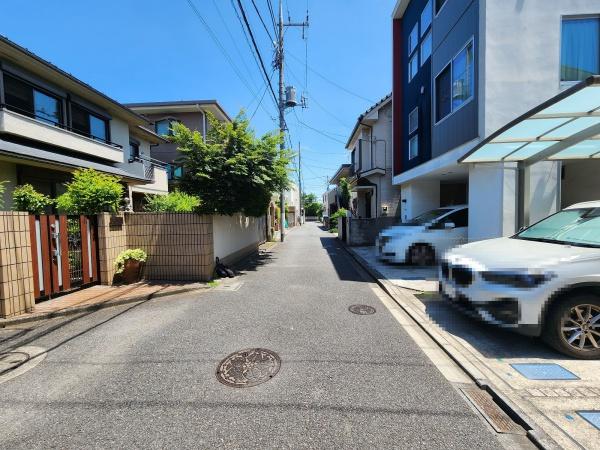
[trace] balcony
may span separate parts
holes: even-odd
[[[164,194],[168,193],[168,173],[166,165],[160,161],[149,158],[137,158],[133,161],[122,165],[122,168],[135,175],[146,178],[149,182],[145,184],[133,185],[132,188],[133,192],[152,194]]]
[[[64,148],[68,150],[92,156],[113,162],[123,162],[123,155],[121,147],[116,144],[102,142],[76,133],[65,129],[57,125],[50,124],[7,109],[0,105],[0,133],[10,134]]]

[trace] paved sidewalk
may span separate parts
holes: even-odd
[[[141,282],[130,285],[114,286],[97,285],[36,304],[32,312],[11,318],[5,319],[0,319],[0,327],[39,320],[57,316],[73,314],[78,312],[138,301],[146,300],[152,297],[171,295],[210,288],[209,283],[152,283]]]
[[[564,448],[577,448],[600,449],[600,431],[586,419],[586,412],[594,411],[600,413],[600,361],[585,361],[571,359],[556,352],[537,339],[527,337],[478,322],[465,316],[448,304],[436,293],[418,293],[398,286],[395,280],[387,278],[373,261],[363,257],[360,251],[347,247],[348,251],[377,279],[379,283],[396,301],[405,310],[481,385],[488,385],[510,402],[523,417],[541,431],[546,433]],[[542,380],[530,379],[517,370],[521,364],[533,364],[528,369],[545,372],[552,379]],[[572,372],[569,380],[558,380],[556,374],[549,372],[562,369]],[[549,363],[553,366],[540,366]]]

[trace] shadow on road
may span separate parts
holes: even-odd
[[[330,237],[321,237],[320,239],[322,247],[326,250],[340,280],[349,281],[367,282],[372,280],[364,275],[357,269],[353,260],[344,248],[344,244],[334,235]]]

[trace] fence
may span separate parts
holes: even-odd
[[[342,224],[338,231],[338,236],[350,246],[369,246],[374,245],[376,237],[383,229],[393,225],[401,219],[389,216],[387,217],[371,218],[371,219],[347,217],[340,221]]]

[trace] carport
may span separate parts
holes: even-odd
[[[522,227],[530,224],[529,212],[532,198],[529,181],[533,164],[545,161],[558,161],[557,187],[558,191],[556,209],[578,202],[600,199],[600,76],[593,76],[569,88],[517,118],[491,135],[460,159],[458,163],[516,163],[517,171],[517,183],[515,190],[517,205],[517,226]]]

